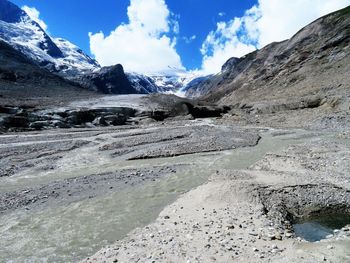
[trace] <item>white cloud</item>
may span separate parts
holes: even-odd
[[[189,44],[194,41],[197,37],[196,35],[192,35],[191,37],[186,37],[186,36],[182,38],[185,42],[185,43]]]
[[[89,33],[90,41],[90,48],[99,63],[104,66],[113,65],[117,63],[121,63],[127,71],[134,71],[144,73],[152,73],[156,72],[167,71],[169,67],[183,69],[181,58],[177,53],[175,47],[177,38],[168,36],[172,33],[173,35],[179,33],[179,27],[177,21],[171,18],[171,14],[164,0],[130,0],[128,11],[129,22],[126,24],[121,24],[106,37],[102,32],[94,34]]]
[[[22,11],[23,9],[28,15],[31,19],[38,23],[43,30],[47,31],[48,27],[46,23],[40,18],[40,12],[34,7],[30,7],[25,5],[25,6],[22,7]]]
[[[217,14],[221,17],[225,16],[227,14],[224,12],[220,12]]]
[[[250,41],[250,38],[247,38],[247,35],[256,34],[255,30],[249,25],[258,18],[254,14],[250,14],[250,9],[243,18],[235,18],[228,22],[219,22],[215,31],[211,31],[202,45],[201,52],[203,56],[202,67],[201,71],[205,74],[218,73],[223,65],[230,57],[240,57],[256,49],[254,41]]]
[[[227,59],[234,56],[238,57],[250,52],[255,48],[260,48],[274,41],[281,41],[289,38],[304,26],[310,23],[314,20],[322,16],[347,6],[350,4],[350,0],[258,0],[258,4],[246,11],[243,17],[235,18],[227,22],[219,22],[215,31],[211,31],[208,35],[202,46],[201,51],[203,55],[202,70],[206,73],[214,73],[219,72],[222,65]]]
[[[262,15],[261,17],[257,22],[256,26],[260,33],[259,42],[260,47],[264,46],[274,41],[281,41],[289,38],[304,26],[310,23],[320,17],[327,14],[342,8],[350,4],[350,0],[295,0],[291,1],[287,0],[259,0],[258,8]]]

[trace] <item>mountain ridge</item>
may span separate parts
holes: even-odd
[[[85,54],[78,47],[66,40],[52,38],[42,29],[38,23],[34,21],[19,7],[7,0],[0,0],[0,39],[6,42],[33,60],[37,62],[39,66],[43,67],[64,77],[69,78],[73,75],[82,72],[88,72],[100,67],[96,61]]]
[[[189,90],[188,95],[195,92],[200,93],[202,100],[232,105],[236,104],[253,103],[262,101],[283,100],[290,98],[302,97],[313,95],[318,95],[322,97],[333,95],[334,96],[339,92],[346,95],[346,90],[350,88],[350,84],[346,74],[350,71],[349,65],[350,19],[350,7],[348,7],[320,18],[297,32],[291,39],[272,43],[259,50],[255,51],[240,58],[231,58],[224,64],[221,72]]]

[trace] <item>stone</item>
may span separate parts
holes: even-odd
[[[108,124],[103,116],[99,117],[95,118],[95,119],[92,123],[93,125],[98,126],[108,126]]]
[[[15,114],[17,113],[19,109],[15,107],[12,107],[0,106],[0,113],[11,114]]]
[[[285,233],[285,237],[289,238],[293,236],[293,234],[288,232],[289,233]]]
[[[224,114],[227,113],[230,109],[230,108],[225,106],[221,107],[215,106],[192,106],[194,107],[190,108],[190,114],[195,118],[204,118],[217,117],[221,117],[223,113]]]
[[[14,127],[17,128],[26,128],[29,126],[29,122],[27,117],[25,116],[8,116],[3,119],[4,126],[8,128]]]
[[[282,237],[280,233],[276,233],[275,235],[275,239],[278,240],[282,240]]]
[[[96,117],[95,113],[91,110],[87,109],[79,109],[81,110],[73,111],[69,111],[67,121],[72,124],[75,125],[80,125],[85,123],[94,121],[95,117]]]
[[[37,122],[30,123],[29,128],[36,129],[36,130],[40,130],[46,127],[48,127],[52,124],[51,123],[50,121],[35,121]]]
[[[117,126],[121,125],[125,125],[127,120],[125,116],[122,114],[117,114],[115,115],[109,115],[104,117],[105,121],[110,125]]]
[[[54,120],[56,121],[52,121],[52,125],[55,127],[60,128],[68,128],[72,127],[68,124],[62,121]]]

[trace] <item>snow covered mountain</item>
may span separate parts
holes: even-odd
[[[117,65],[103,68],[93,59],[86,54],[78,47],[65,39],[52,37],[36,22],[30,18],[26,12],[14,4],[7,0],[0,0],[0,39],[21,53],[41,67],[79,84],[89,89],[109,94],[124,94],[128,92],[145,94],[152,93],[169,93],[181,96],[186,96],[187,86],[200,76],[194,72],[187,72],[182,69],[169,68],[165,71],[149,76],[132,72],[125,72]]]
[[[185,98],[188,85],[198,78],[204,77],[196,72],[177,71],[173,71],[175,72],[165,74],[153,75],[148,78],[151,78],[159,89],[159,92],[176,94],[177,95]]]
[[[131,84],[134,88],[136,90],[140,93],[145,94],[152,93],[156,93],[163,92],[163,90],[156,84],[152,78],[145,75],[140,74],[136,73],[125,73],[127,77]]]
[[[90,72],[100,68],[99,64],[87,55],[75,45],[66,40],[59,38],[52,38],[41,28],[39,24],[32,20],[24,11],[14,4],[6,0],[0,0],[0,39],[7,43],[40,65],[67,78],[73,76],[78,73]]]
[[[132,84],[135,88],[137,90],[143,93],[164,93],[173,94],[184,97],[186,96],[186,92],[189,84],[193,83],[193,81],[199,78],[204,78],[203,75],[199,74],[196,72],[188,72],[183,70],[179,70],[173,69],[166,72],[161,72],[154,74],[150,75],[146,75],[133,72],[129,72],[125,73],[127,77]]]

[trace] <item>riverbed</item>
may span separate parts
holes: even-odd
[[[230,150],[216,150],[185,154],[178,154],[178,156],[162,158],[154,157],[145,159],[129,160],[122,158],[111,157],[111,152],[98,151],[101,141],[106,142],[123,132],[131,132],[127,129],[120,130],[72,131],[51,131],[47,134],[33,133],[0,136],[1,147],[5,148],[11,143],[11,147],[36,144],[58,142],[66,140],[87,142],[67,151],[62,150],[61,157],[50,162],[54,165],[48,169],[38,169],[38,164],[30,165],[18,170],[14,175],[0,178],[0,193],[14,193],[29,191],[39,196],[34,202],[5,209],[0,216],[0,262],[35,262],[39,261],[56,262],[76,262],[93,254],[103,247],[123,238],[135,228],[144,226],[155,220],[164,207],[173,202],[182,194],[202,184],[219,169],[241,170],[247,168],[263,157],[267,152],[279,150],[290,144],[302,143],[320,135],[303,130],[283,131],[255,128],[255,132],[259,133],[261,138],[256,146],[235,147]],[[82,182],[88,186],[79,190],[73,187],[69,188],[70,194],[64,194],[67,188],[62,189],[62,182],[75,186],[71,179],[77,181],[84,176],[90,178],[91,174],[95,176],[93,180]],[[53,195],[42,196],[43,189],[57,192],[59,196]],[[107,173],[117,173],[119,177],[110,178]],[[200,125],[214,125],[204,120]],[[101,175],[106,183],[100,183]],[[132,129],[133,135],[138,132]],[[147,129],[143,129],[143,133],[147,133]]]

